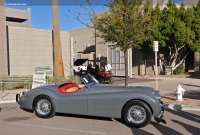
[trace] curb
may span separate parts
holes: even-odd
[[[200,111],[200,106],[196,106],[184,105],[170,104],[166,104],[164,105],[165,109],[179,110],[185,110],[188,111],[186,110],[195,111]]]

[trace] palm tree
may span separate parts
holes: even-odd
[[[62,56],[62,50],[60,34],[60,28],[59,19],[58,4],[58,0],[52,0],[52,8],[53,24],[53,76],[64,76],[64,70]]]

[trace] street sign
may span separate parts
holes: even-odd
[[[158,45],[158,41],[154,41],[153,44],[153,50],[155,53],[155,69],[156,81],[156,85],[155,89],[158,90],[158,86],[157,75],[157,59]]]
[[[153,44],[153,51],[157,52],[158,50],[158,41],[154,41]]]

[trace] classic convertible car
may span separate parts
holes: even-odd
[[[102,117],[119,118],[123,118],[128,125],[135,127],[143,127],[147,125],[151,120],[152,115],[157,122],[164,121],[163,118],[164,109],[163,104],[161,100],[160,92],[148,87],[129,87],[100,84],[98,82],[92,75],[86,75],[81,77],[82,81],[84,82],[85,86],[81,88],[76,84],[72,83],[66,83],[59,85],[51,84],[35,88],[25,93],[20,97],[20,93],[16,95],[16,100],[23,110],[31,110],[35,112],[35,115],[41,118],[49,118],[55,115],[55,113],[63,113],[85,115]]]

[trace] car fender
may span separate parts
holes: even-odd
[[[152,115],[155,117],[159,115],[161,110],[161,106],[159,100],[153,96],[153,94],[146,92],[137,92],[131,93],[128,92],[124,95],[126,95],[126,99],[124,103],[124,107],[123,105],[121,112],[123,111],[123,109],[127,103],[133,100],[140,100],[146,103],[150,108],[152,112]]]

